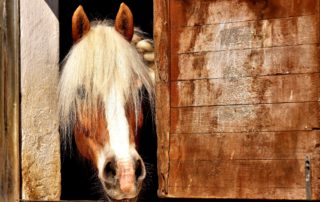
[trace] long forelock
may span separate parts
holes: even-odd
[[[93,24],[88,34],[76,44],[72,48],[65,60],[59,84],[59,104],[60,126],[62,133],[62,137],[66,143],[70,143],[71,139],[69,129],[72,128],[78,117],[83,111],[98,110],[101,104],[105,107],[107,100],[115,98],[109,96],[113,89],[123,96],[123,104],[130,107],[136,113],[136,121],[141,108],[141,101],[144,96],[139,85],[139,81],[144,86],[149,96],[151,103],[153,103],[154,90],[152,81],[148,73],[148,70],[141,57],[133,46],[129,43],[111,26],[104,22]]]

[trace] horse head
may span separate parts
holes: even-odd
[[[145,165],[136,148],[139,130],[143,123],[142,98],[143,100],[145,89],[152,100],[153,92],[153,83],[141,58],[135,49],[130,44],[134,32],[133,17],[129,8],[122,2],[113,27],[105,22],[90,23],[81,5],[77,8],[72,17],[72,34],[74,45],[66,59],[61,76],[59,87],[60,125],[67,130],[71,130],[74,136],[77,148],[81,155],[92,162],[107,196],[112,199],[119,200],[136,198],[141,188],[142,183],[146,175]]]

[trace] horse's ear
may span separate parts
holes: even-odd
[[[134,33],[134,29],[133,16],[131,11],[127,5],[123,3],[121,3],[120,7],[115,20],[115,29],[121,34],[130,42],[132,38]]]
[[[75,10],[75,11],[72,17],[72,36],[74,44],[76,42],[90,30],[90,23],[88,18],[81,5]]]

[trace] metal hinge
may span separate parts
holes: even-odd
[[[310,156],[306,155],[308,156],[305,156],[305,174],[306,190],[306,200],[311,200],[312,198],[311,180],[311,160]]]

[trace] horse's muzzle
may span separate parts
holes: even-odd
[[[113,159],[107,162],[104,171],[103,179],[101,179],[103,183],[107,195],[113,199],[119,200],[136,198],[140,191],[142,183],[146,175],[146,170],[143,161],[139,156],[138,160],[128,160],[124,161],[118,160]]]

